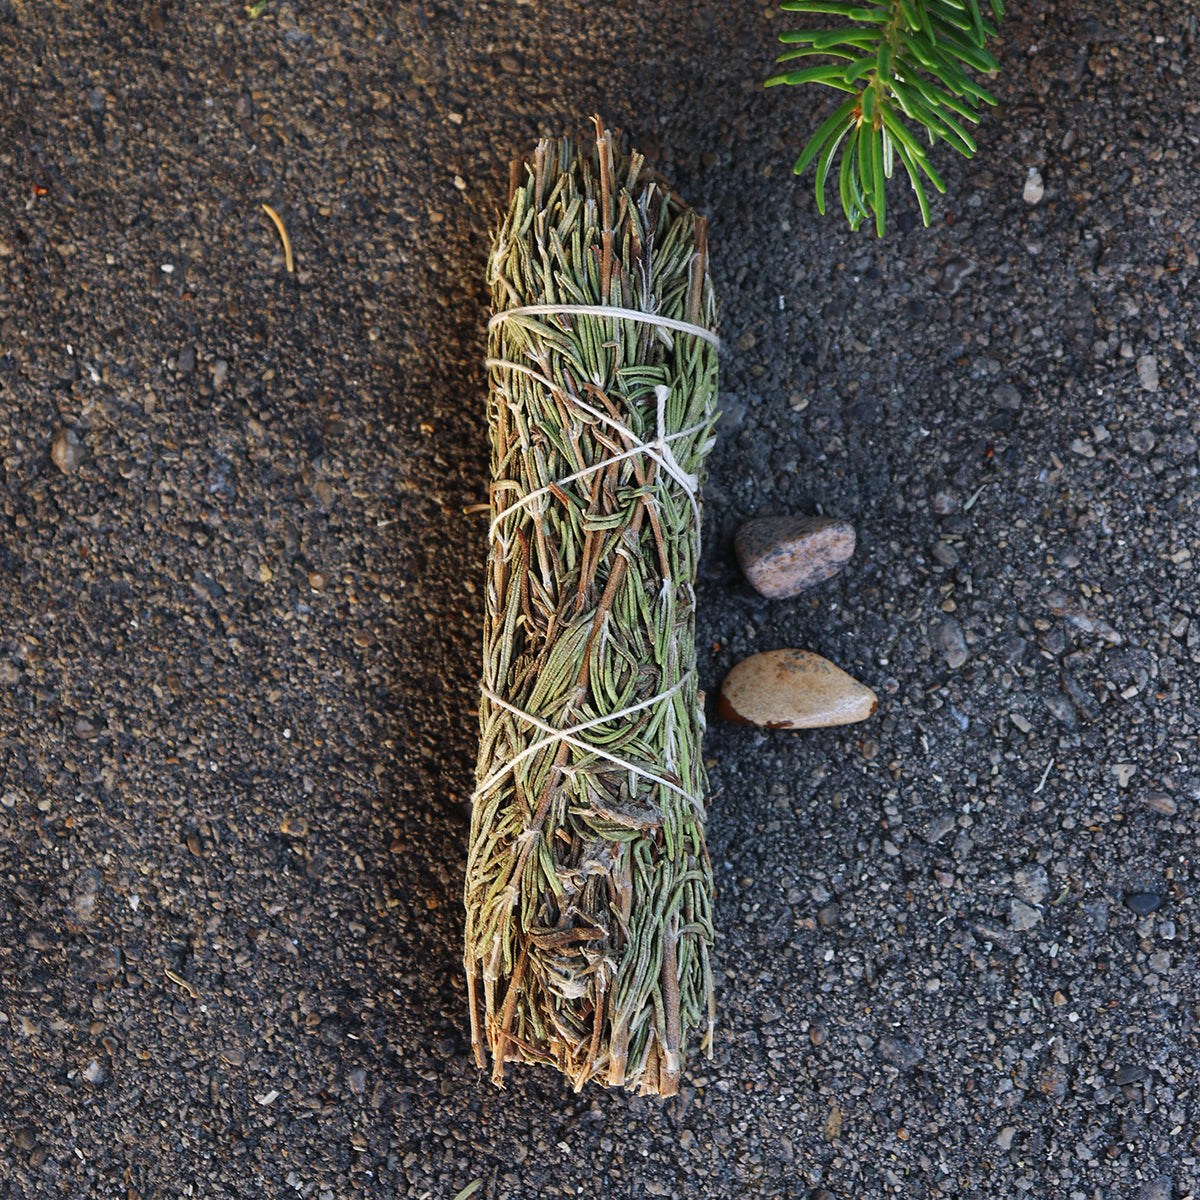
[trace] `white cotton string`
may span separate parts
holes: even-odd
[[[587,315],[636,321],[698,337],[717,347],[721,345],[719,337],[709,329],[689,322],[635,309],[602,305],[540,304],[506,309],[496,313],[489,321],[488,330],[511,317],[542,315]]]
[[[655,385],[657,404],[657,436],[652,442],[645,442],[623,423],[570,394],[548,377],[524,364],[491,357],[484,360],[487,367],[512,370],[528,375],[553,391],[563,393],[567,402],[615,430],[635,445],[627,452],[602,459],[589,468],[525,495],[517,500],[494,519],[489,531],[489,539],[494,538],[497,528],[503,519],[535,498],[552,491],[554,487],[602,469],[610,463],[643,454],[651,458],[682,487],[689,500],[693,512],[698,560],[700,552],[700,533],[701,517],[698,499],[699,480],[696,475],[684,472],[670,449],[669,443],[706,427],[707,421],[670,435],[666,433],[665,407],[670,391],[665,385]]]
[[[648,444],[641,441],[623,424],[581,402],[573,396],[568,396],[567,400],[620,432],[635,444],[631,449],[618,454],[604,457],[592,465],[555,481],[555,483],[522,495],[494,519],[489,530],[489,539],[494,538],[499,527],[506,518],[523,507],[560,487],[604,469],[610,464],[646,454],[650,448],[658,448],[660,441],[666,453],[661,457],[651,454],[685,489],[690,497],[694,492],[697,482],[695,476],[684,473],[668,447],[668,443],[685,438],[704,429],[709,425],[708,421],[699,422]],[[529,375],[554,390],[563,390],[545,376],[521,364],[501,359],[487,358],[484,365],[492,367],[513,369]],[[665,423],[665,396],[659,398],[658,420],[660,431]]]
[[[484,685],[480,686],[482,694],[492,702],[548,736],[530,745],[508,761],[476,788],[471,797],[472,804],[476,801],[526,757],[556,742],[565,742],[577,748],[597,755],[634,774],[676,792],[698,809],[702,809],[699,800],[677,784],[669,780],[575,736],[593,727],[620,719],[669,699],[687,683],[694,673],[689,670],[669,689],[617,712],[603,715],[564,729],[558,729],[515,706]]]

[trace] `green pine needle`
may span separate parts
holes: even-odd
[[[968,158],[978,147],[963,123],[978,124],[981,104],[996,104],[995,98],[966,74],[967,70],[994,76],[1000,66],[984,46],[1004,14],[1003,0],[988,0],[992,20],[984,17],[978,0],[885,0],[873,5],[855,5],[836,0],[782,0],[783,11],[842,17],[852,25],[786,32],[779,40],[791,47],[776,60],[785,63],[814,56],[833,61],[782,72],[766,80],[766,86],[818,83],[851,94],[822,123],[802,150],[793,170],[800,175],[815,161],[817,210],[825,212],[825,183],[838,151],[842,154],[838,176],[840,203],[853,230],[872,214],[878,236],[885,232],[886,186],[897,157],[907,173],[926,226],[931,218],[922,175],[941,193],[946,190],[913,126],[922,126],[930,146],[942,140]]]

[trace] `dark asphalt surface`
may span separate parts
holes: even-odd
[[[1196,822],[1200,793],[1197,246],[1200,115],[1195,11],[1187,5],[1016,5],[995,48],[1005,67],[975,162],[940,156],[950,189],[924,232],[898,180],[885,241],[822,219],[789,168],[824,98],[761,86],[786,20],[764,5],[447,2],[268,4],[254,20],[239,3],[93,4],[0,0],[0,1192],[6,1197],[452,1197],[478,1179],[477,1197],[1029,1197],[1182,1200],[1200,1189]],[[882,705],[870,724],[795,735],[710,724],[710,845],[717,871],[720,1028],[715,1061],[692,1061],[680,1097],[665,1103],[591,1089],[576,1097],[550,1072],[516,1068],[504,1093],[479,1076],[466,1043],[459,898],[470,792],[485,521],[462,511],[485,497],[483,264],[513,158],[540,136],[583,130],[593,110],[623,129],[709,218],[714,278],[723,307],[723,431],[708,486],[699,663],[710,697],[733,662],[757,650],[796,645],[824,654],[877,690]],[[848,571],[797,600],[767,603],[738,581],[730,539],[746,517],[823,511],[855,522],[859,548]],[[296,252],[292,276],[263,202],[280,212]],[[1038,204],[1022,199],[1031,167],[1044,181]]]

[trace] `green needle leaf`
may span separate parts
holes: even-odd
[[[839,172],[839,185],[840,199],[843,209],[852,229],[857,228],[854,215],[854,207],[851,189],[854,139],[852,137],[842,156]]]
[[[801,48],[788,51],[776,58],[776,63],[783,63],[803,57],[818,55],[829,57],[834,57],[848,60],[852,60],[854,56],[843,51],[827,49]]]
[[[821,83],[845,91],[857,90],[843,82],[841,69],[834,64],[795,71],[772,77],[766,81],[766,86],[773,86],[781,83],[792,85],[811,82]]]
[[[901,144],[912,155],[917,158],[925,158],[925,151],[896,116],[888,105],[884,105],[880,109],[885,126],[895,141]]]
[[[872,130],[869,124],[865,123],[859,126],[856,149],[858,171],[857,176],[861,187],[862,201],[861,206],[864,212],[875,209],[877,205],[875,182],[873,175],[873,158],[870,142]]]
[[[985,25],[979,7],[978,0],[968,0],[968,6],[974,27],[972,31],[973,39],[978,47],[983,47],[985,40]]]
[[[858,105],[857,98],[852,98],[839,105],[809,140],[794,167],[794,173],[798,175],[802,173],[820,150],[842,125],[846,123],[850,115]]]
[[[886,23],[891,15],[886,8],[879,7],[870,9],[833,0],[785,0],[780,6],[783,11],[802,12],[812,14],[840,15],[851,21]]]
[[[881,131],[873,129],[870,136],[870,145],[872,156],[872,173],[874,181],[874,208],[876,220],[877,237],[884,237],[886,214],[886,192],[883,157],[883,136]]]
[[[816,195],[819,213],[823,216],[825,212],[825,187],[826,179],[831,162],[839,147],[846,137],[853,125],[853,118],[848,116],[845,121],[845,125],[837,135],[829,140],[818,162],[815,181]]]
[[[930,222],[930,213],[927,199],[919,172],[907,150],[903,145],[897,144],[896,149],[906,169],[913,189],[917,197],[922,214],[924,224],[927,229]]]
[[[887,41],[883,41],[879,48],[876,63],[876,73],[878,78],[885,82],[889,81],[891,65],[891,48]]]

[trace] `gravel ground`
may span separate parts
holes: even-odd
[[[0,0],[0,1179],[5,1197],[453,1196],[477,1179],[476,1197],[1030,1197],[1180,1200],[1200,1190],[1195,831],[1200,796],[1197,457],[1197,18],[1187,5],[1018,4],[999,40],[1001,110],[985,119],[975,162],[940,157],[950,187],[924,232],[898,185],[884,241],[823,219],[788,169],[825,98],[761,86],[785,21],[770,6],[679,1],[639,6],[568,0],[268,3],[256,20],[239,3]],[[513,157],[602,111],[711,219],[714,277],[723,305],[723,431],[708,486],[699,664],[710,696],[740,656],[785,645],[822,652],[877,690],[881,709],[868,725],[775,735],[712,722],[710,837],[719,890],[720,1040],[671,1102],[565,1088],[552,1072],[514,1068],[504,1093],[479,1076],[465,1040],[459,898],[471,777],[485,522],[462,511],[485,496],[483,263]],[[793,511],[852,519],[860,546],[848,571],[795,601],[765,602],[738,581],[730,541],[742,519]],[[296,251],[292,276],[262,202],[279,210]],[[1022,198],[1031,167],[1044,183],[1037,205]]]

